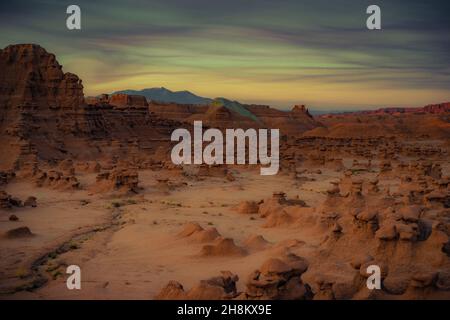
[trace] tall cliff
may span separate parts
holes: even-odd
[[[177,122],[161,119],[150,113],[144,98],[130,97],[119,95],[105,103],[85,104],[82,82],[75,74],[65,73],[53,54],[49,53],[43,48],[34,44],[11,45],[0,51],[0,141],[3,151],[0,155],[0,170],[21,170],[25,168],[36,167],[39,161],[54,162],[67,158],[76,159],[96,159],[100,157],[117,158],[127,158],[154,150],[162,142],[167,143],[170,139],[170,133]]]

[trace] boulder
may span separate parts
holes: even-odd
[[[32,196],[31,196],[27,198],[24,203],[24,206],[35,207],[37,207],[37,201],[36,197]]]
[[[7,231],[5,235],[7,239],[25,238],[33,236],[33,234],[29,228],[25,226],[24,226],[22,227],[21,227],[13,229]]]

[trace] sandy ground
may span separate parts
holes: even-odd
[[[142,171],[139,176],[143,190],[140,195],[130,198],[124,198],[120,207],[120,226],[91,235],[76,248],[55,258],[57,264],[69,265],[73,264],[80,265],[82,272],[82,290],[68,290],[65,283],[66,275],[62,274],[39,289],[32,292],[19,292],[7,297],[19,298],[144,299],[153,298],[169,280],[177,280],[189,288],[200,280],[218,275],[221,270],[230,270],[244,279],[268,257],[281,240],[298,239],[307,243],[303,251],[314,245],[314,237],[297,229],[281,228],[262,228],[263,218],[238,213],[232,208],[243,200],[261,200],[270,196],[273,192],[283,190],[291,197],[299,196],[310,205],[315,205],[325,196],[321,193],[329,187],[328,181],[336,177],[330,172],[328,177],[324,174],[319,182],[303,184],[301,188],[293,184],[292,178],[283,174],[268,177],[260,176],[257,171],[241,173],[235,182],[225,184],[223,179],[208,178],[204,181],[190,181],[188,186],[168,193],[157,190],[154,186],[155,178],[165,176],[162,172]],[[3,273],[20,272],[30,260],[51,251],[53,247],[86,229],[111,221],[112,204],[120,199],[103,199],[98,195],[89,195],[85,190],[69,193],[38,188],[38,193],[25,183],[9,185],[8,192],[24,197],[34,193],[39,200],[38,208],[23,208],[13,212],[20,218],[19,222],[8,222],[9,212],[0,213],[1,231],[17,226],[27,225],[36,235],[30,239],[2,240],[1,244],[2,264]],[[214,226],[224,238],[233,238],[238,246],[251,235],[258,234],[273,244],[273,249],[252,253],[244,257],[200,257],[199,252],[204,244],[194,243],[178,238],[177,234],[186,222],[198,222],[202,227]],[[240,281],[239,285],[243,286],[245,281]],[[82,205],[87,199],[90,203]]]
[[[189,179],[164,170],[155,171],[147,170],[139,172],[140,192],[132,196],[119,196],[112,194],[89,193],[89,188],[73,192],[57,191],[46,188],[36,188],[27,183],[10,183],[5,191],[23,199],[30,195],[37,196],[38,204],[36,208],[21,208],[6,212],[0,212],[0,233],[16,227],[28,226],[35,235],[29,239],[0,239],[0,279],[1,299],[153,299],[170,280],[176,280],[188,289],[204,279],[219,275],[221,271],[230,271],[239,276],[238,291],[244,290],[248,276],[268,258],[275,256],[292,240],[297,240],[296,245],[290,248],[292,252],[307,259],[311,267],[302,277],[308,281],[312,276],[310,270],[325,273],[329,270],[334,270],[334,276],[344,278],[353,273],[348,262],[354,252],[341,246],[327,253],[328,266],[320,257],[324,236],[317,229],[299,225],[264,228],[266,220],[258,215],[239,214],[235,208],[240,202],[247,200],[259,201],[271,197],[274,192],[284,191],[289,199],[301,198],[310,207],[319,207],[326,198],[326,193],[332,182],[341,178],[343,173],[325,169],[316,174],[313,170],[303,175],[312,181],[299,182],[290,174],[282,172],[274,176],[260,176],[259,170],[234,169],[236,180],[230,183],[223,178]],[[246,256],[201,256],[200,252],[205,243],[195,242],[177,235],[188,222],[198,222],[203,228],[215,227],[223,238],[233,238],[236,245],[243,247],[246,239],[252,235],[262,235],[270,244],[269,248],[262,250],[249,250]],[[82,275],[82,290],[67,290],[65,267],[73,264],[80,266]],[[49,282],[39,284],[32,290],[17,290],[18,285],[29,282],[30,274],[45,275]],[[157,180],[167,178],[178,186],[171,190],[159,189]],[[83,185],[89,185],[94,180],[95,174],[76,175]],[[385,179],[379,185],[395,191],[398,181]],[[20,219],[17,223],[8,220],[10,214],[16,214]],[[358,244],[358,253],[365,252],[364,244]],[[367,173],[360,176],[367,180],[374,175]],[[56,251],[63,245],[68,249],[63,252]],[[343,159],[346,166],[352,159]],[[448,173],[448,166],[444,166],[444,172]],[[43,261],[38,259],[48,257]]]

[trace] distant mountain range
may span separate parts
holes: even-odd
[[[179,91],[172,91],[163,87],[159,87],[155,88],[148,88],[140,90],[122,90],[114,92],[113,94],[120,93],[131,95],[138,95],[146,97],[146,99],[156,102],[163,103],[189,104],[196,105],[223,106],[230,110],[257,121],[257,117],[245,107],[248,104],[243,104],[237,101],[230,100],[222,97],[211,99],[213,98],[201,97],[187,90]],[[310,110],[310,113],[316,116],[324,116],[332,114],[352,114],[356,113],[363,114],[384,114],[407,113],[445,113],[450,111],[450,102],[437,104],[416,108],[382,108],[374,110],[345,110],[345,108],[338,110],[322,110],[318,109]]]
[[[150,88],[139,90],[124,90],[113,92],[116,93],[122,93],[132,95],[138,95],[145,96],[149,100],[165,103],[190,104],[203,105],[207,105],[213,103],[213,99],[198,96],[188,91],[172,91],[163,87],[158,88]]]
[[[148,88],[140,90],[132,90],[130,89],[113,92],[113,94],[120,93],[131,95],[136,95],[145,96],[147,100],[162,103],[190,104],[197,105],[206,105],[223,106],[233,111],[240,113],[241,115],[249,117],[256,121],[257,117],[255,116],[244,107],[246,105],[236,101],[231,100],[221,97],[213,99],[199,96],[187,90],[181,91],[172,91],[163,87],[157,87],[155,88]],[[346,110],[310,110],[311,114],[318,115],[333,113],[339,113],[346,112]]]
[[[222,97],[213,99],[198,96],[188,91],[172,91],[163,87],[158,88],[150,88],[139,90],[123,90],[114,92],[114,94],[121,93],[131,95],[138,95],[145,96],[149,100],[162,103],[192,104],[197,105],[208,105],[220,107],[222,106],[243,116],[250,118],[255,121],[260,121],[257,117],[244,107],[244,104],[242,104],[237,101],[233,101]]]

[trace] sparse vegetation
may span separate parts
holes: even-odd
[[[18,268],[15,272],[15,276],[22,279],[27,277],[28,275],[29,277],[29,273],[28,270],[24,267],[22,266]]]

